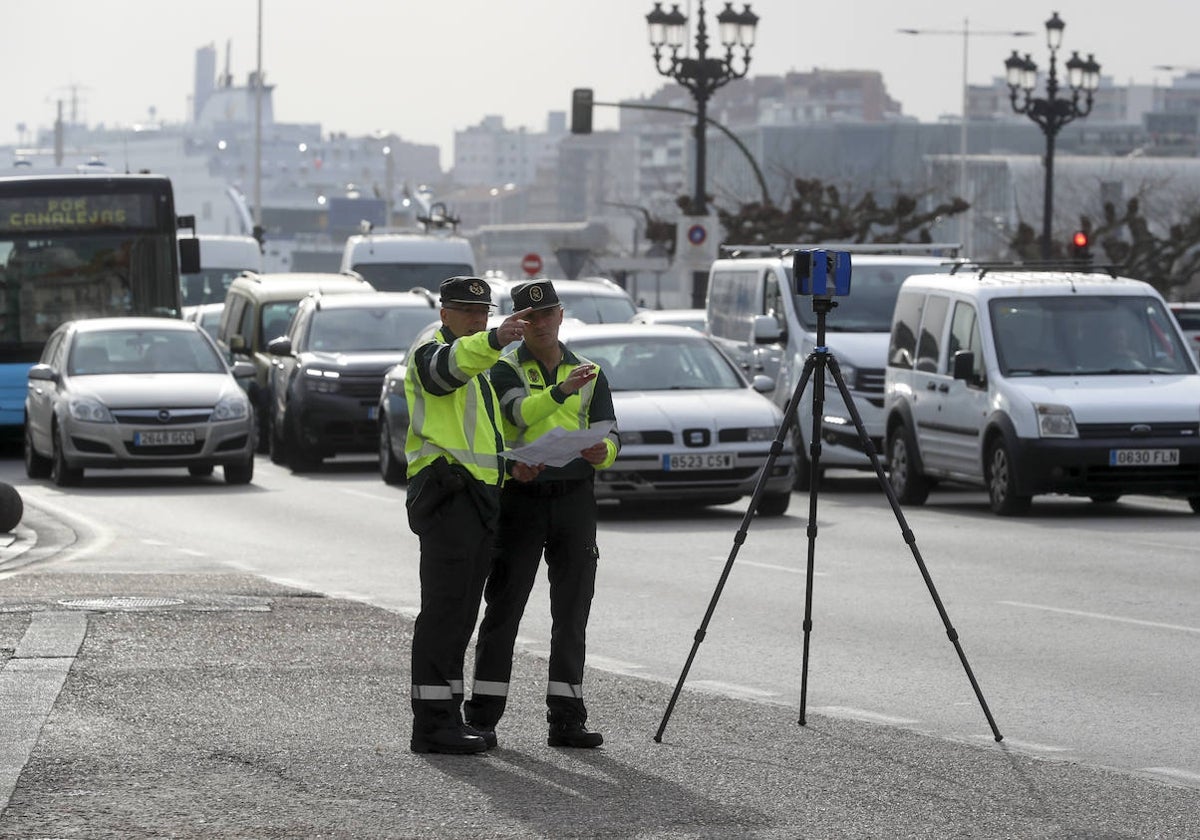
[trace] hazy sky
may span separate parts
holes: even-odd
[[[664,82],[652,65],[644,20],[650,0],[262,0],[263,69],[275,92],[276,119],[291,122],[320,122],[325,131],[392,132],[407,140],[441,145],[443,166],[449,165],[453,132],[477,124],[487,114],[503,115],[506,126],[543,130],[547,111],[568,109],[572,87],[593,87],[597,101],[648,95]],[[1015,47],[1047,65],[1044,22],[1055,9],[1066,23],[1063,60],[1074,50],[1093,54],[1115,83],[1168,84],[1173,74],[1155,65],[1200,66],[1200,4],[1192,0],[1080,0],[957,2],[946,0],[753,0],[751,7],[760,17],[752,73],[772,74],[811,69],[877,69],[905,112],[925,120],[961,112],[964,21],[969,21],[969,80],[978,84],[1003,74],[1003,61]],[[146,120],[152,106],[160,119],[177,123],[186,117],[193,83],[195,48],[216,44],[221,68],[227,43],[232,43],[230,70],[241,84],[256,64],[257,0],[0,0],[1,143],[17,142],[19,122],[31,128],[53,123],[56,101],[77,92],[80,119],[88,123],[127,124]],[[597,108],[597,128],[615,127],[616,110]],[[716,42],[715,16],[724,2],[706,3],[710,37]],[[896,33],[898,28],[942,30],[953,34],[911,36]],[[1033,30],[1035,37],[984,34],[998,30]],[[682,0],[679,8],[695,19],[697,0]]]

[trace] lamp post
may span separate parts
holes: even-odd
[[[959,142],[959,197],[970,204],[971,208],[963,216],[964,236],[960,237],[966,254],[973,254],[973,198],[968,198],[967,167],[968,139],[967,127],[969,103],[968,59],[969,36],[994,36],[1027,37],[1036,34],[1030,31],[1018,31],[991,29],[987,30],[971,29],[969,25],[969,19],[965,18],[961,29],[900,28],[897,32],[910,35],[943,35],[962,36],[962,109]]]
[[[1080,58],[1077,51],[1065,62],[1070,98],[1060,98],[1056,58],[1065,25],[1055,11],[1045,25],[1050,56],[1045,98],[1032,97],[1037,81],[1037,66],[1028,53],[1022,58],[1015,49],[1005,62],[1007,83],[1012,107],[1016,113],[1025,114],[1040,127],[1046,139],[1044,199],[1041,256],[1046,261],[1051,255],[1053,200],[1053,171],[1056,136],[1063,126],[1078,118],[1086,117],[1092,110],[1094,92],[1099,86],[1100,66],[1090,53],[1086,61]],[[1024,100],[1018,100],[1022,91]]]
[[[687,213],[692,216],[706,216],[707,199],[705,188],[707,102],[714,92],[731,80],[744,77],[748,71],[758,18],[746,3],[742,12],[735,11],[729,1],[717,17],[720,43],[726,50],[723,58],[708,58],[708,39],[705,18],[704,0],[699,0],[695,41],[696,57],[680,56],[679,52],[684,43],[688,17],[680,12],[678,4],[673,4],[670,12],[663,11],[661,2],[655,2],[653,10],[646,17],[655,66],[660,75],[669,77],[688,90],[696,103],[695,148],[695,177],[693,194]],[[734,49],[742,47],[741,70],[736,70]],[[669,49],[669,55],[664,56],[664,48]]]

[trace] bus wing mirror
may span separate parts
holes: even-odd
[[[180,274],[194,274],[199,273],[201,265],[200,256],[200,241],[197,237],[179,238]]]

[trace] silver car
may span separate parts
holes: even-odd
[[[761,393],[774,387],[768,377],[756,377],[752,385],[709,337],[686,327],[625,324],[562,326],[559,337],[573,351],[598,364],[610,383],[622,448],[613,466],[597,473],[596,498],[636,502],[672,501],[699,504],[725,504],[753,494],[783,419],[782,411]],[[793,459],[789,437],[772,466],[757,511],[764,516],[784,515],[791,499]]]
[[[247,396],[235,377],[253,375],[252,364],[239,361],[230,369],[209,337],[195,323],[163,318],[97,318],[64,323],[47,339],[39,363],[30,368],[25,406],[25,466],[29,478],[49,478],[62,487],[80,482],[85,468],[186,468],[194,476],[207,476],[219,465],[228,484],[247,484],[253,479],[254,440],[253,417]]]

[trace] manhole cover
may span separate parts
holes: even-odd
[[[70,608],[104,610],[123,610],[155,608],[177,606],[185,602],[181,599],[165,597],[126,597],[118,596],[114,597],[76,599],[58,600],[59,604]]]

